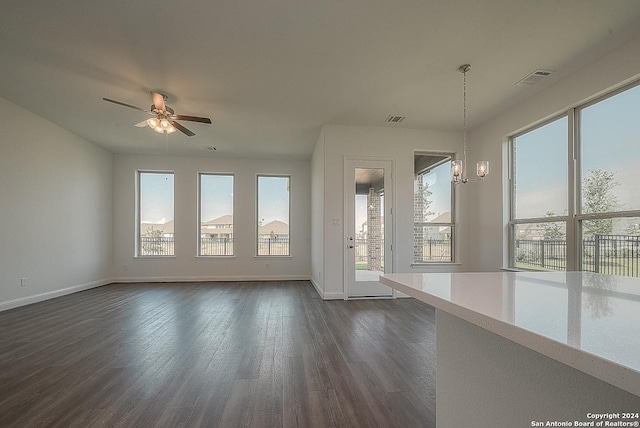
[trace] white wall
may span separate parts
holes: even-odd
[[[310,273],[311,219],[310,210],[311,205],[310,161],[241,160],[203,157],[197,158],[189,157],[114,155],[114,203],[113,220],[114,224],[113,269],[115,280],[128,281],[235,280],[286,279],[309,279]],[[166,170],[175,172],[175,257],[163,259],[134,258],[135,228],[135,181],[137,169],[148,170]],[[197,238],[200,230],[197,224],[197,184],[199,172],[231,173],[235,175],[234,206],[234,242],[235,258],[196,258]],[[255,258],[256,186],[256,174],[291,174],[291,257]]]
[[[475,191],[466,193],[465,205],[474,208],[474,215],[469,218],[469,244],[465,249],[465,260],[469,261],[469,270],[484,271],[494,271],[506,266],[507,206],[506,195],[508,191],[504,180],[507,160],[506,149],[508,136],[525,127],[598,95],[612,88],[640,77],[640,37],[613,51],[516,107],[473,130],[469,136],[469,159],[488,159],[492,166],[491,173],[482,185],[476,186]]]
[[[345,241],[344,230],[344,156],[389,158],[395,161],[394,186],[394,211],[395,231],[394,244],[395,272],[453,271],[462,269],[464,265],[433,265],[429,267],[412,267],[413,257],[413,203],[414,151],[455,152],[460,149],[461,133],[382,127],[326,126],[323,128],[324,140],[324,299],[338,299],[344,297],[344,286],[343,273]],[[463,229],[464,219],[459,215],[455,220]],[[333,226],[333,218],[341,219],[340,226]]]
[[[324,201],[325,197],[324,186],[325,151],[324,136],[324,129],[322,129],[317,143],[314,148],[311,161],[311,269],[311,281],[321,296],[324,296],[324,235],[325,231],[324,226]]]
[[[0,144],[0,310],[18,306],[109,282],[110,275],[111,247],[112,155],[105,150],[5,100],[0,98],[0,121],[2,125],[2,137]],[[20,278],[27,278],[27,287],[20,287]]]

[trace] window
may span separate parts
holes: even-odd
[[[200,242],[198,255],[203,256],[230,256],[234,255],[233,240],[234,223],[233,210],[234,175],[210,174],[201,173],[199,183],[199,225],[200,229],[199,238]]]
[[[568,141],[568,116],[564,116],[543,125],[511,138],[512,155],[512,207],[513,267],[528,269],[551,270],[566,270],[566,224],[568,216]]]
[[[453,187],[449,174],[451,155],[416,153],[414,157],[414,263],[444,262],[454,262],[453,244],[454,240]]]
[[[580,179],[578,183],[580,199],[577,220],[582,239],[581,252],[581,270],[631,276],[638,276],[640,236],[639,218],[640,214],[640,127],[638,123],[638,112],[640,108],[640,85],[625,89],[577,109],[580,141]]]
[[[138,171],[138,187],[137,252],[137,256],[174,256],[174,174],[170,172],[146,172]]]
[[[637,83],[568,111],[566,116],[511,138],[511,165],[512,169],[511,192],[511,267],[541,270],[581,270],[627,276],[639,276],[640,252],[640,132],[637,122],[637,112],[640,107],[640,87]],[[575,159],[575,165],[567,159]]]
[[[257,181],[257,256],[290,256],[290,176],[273,176],[259,175]]]

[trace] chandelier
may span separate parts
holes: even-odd
[[[466,74],[471,68],[471,64],[463,64],[458,69],[463,75],[463,159],[459,160],[453,160],[451,166],[451,179],[454,184],[464,184],[470,181],[482,181],[489,173],[489,161],[478,161],[476,165],[476,172],[477,178],[469,179],[467,176],[466,168],[467,162],[467,140],[466,117]]]

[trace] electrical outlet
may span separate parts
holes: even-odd
[[[20,286],[22,287],[26,287],[27,285],[27,278],[21,278],[20,281]]]

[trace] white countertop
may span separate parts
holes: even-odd
[[[488,272],[484,273],[452,273],[386,274],[380,277],[381,282],[433,306],[586,373],[640,397],[640,279],[580,272]]]

